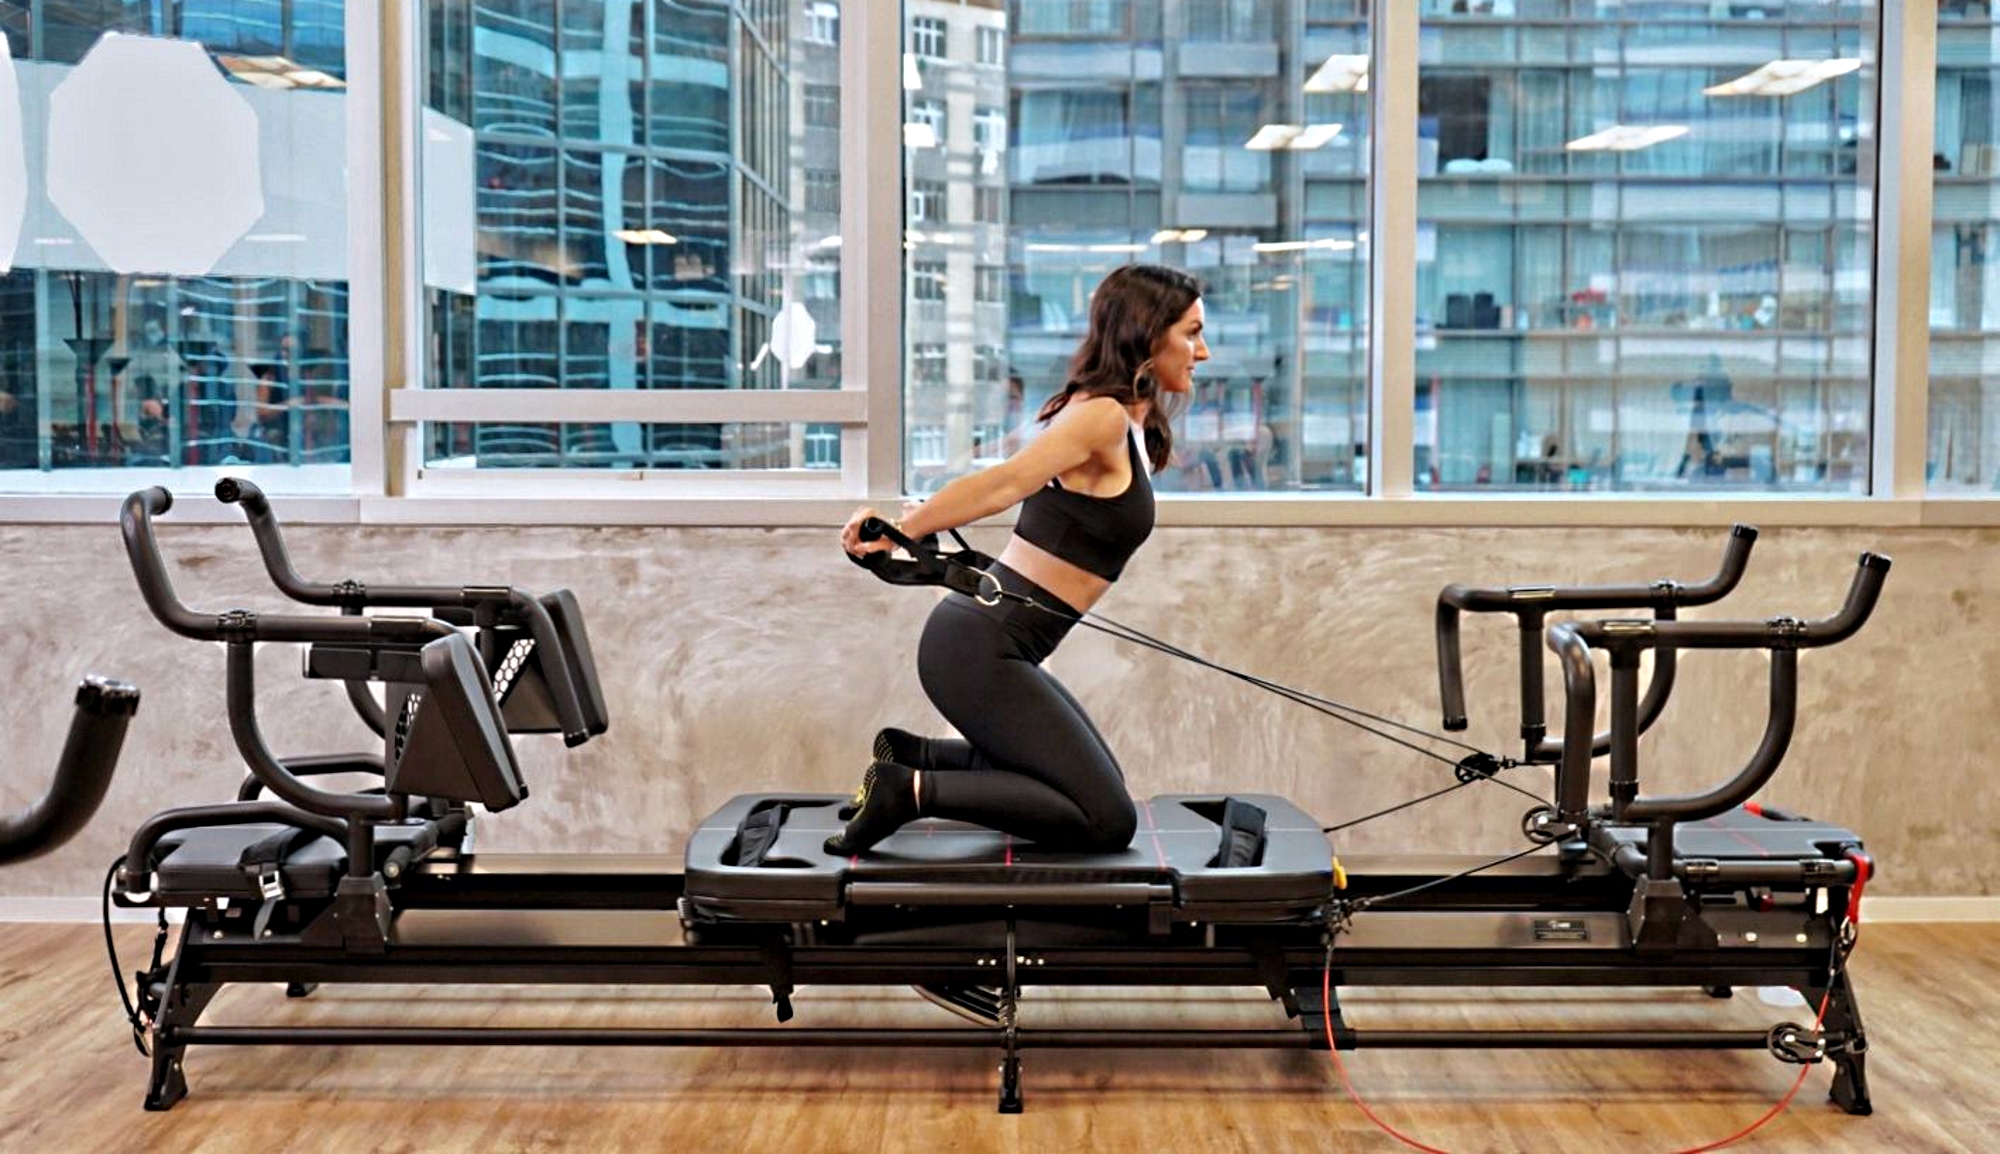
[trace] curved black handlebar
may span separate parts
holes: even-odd
[[[194,611],[178,598],[156,540],[152,519],[172,509],[172,493],[159,486],[129,494],[121,509],[121,527],[128,555],[142,596],[152,613],[171,630],[191,639],[213,641],[342,642],[393,642],[420,643],[451,634],[451,627],[427,618],[397,617],[344,617],[338,618],[250,614],[241,610],[210,616]]]
[[[1781,616],[1762,621],[1592,621],[1560,623],[1548,629],[1548,645],[1561,659],[1565,676],[1566,712],[1558,781],[1559,820],[1576,823],[1585,817],[1593,749],[1584,735],[1596,704],[1595,676],[1589,659],[1592,646],[1609,651],[1613,678],[1611,793],[1613,820],[1670,824],[1716,816],[1750,799],[1771,779],[1786,753],[1796,719],[1797,650],[1834,645],[1854,635],[1872,615],[1892,561],[1885,555],[1863,553],[1840,610],[1812,622]],[[1769,713],[1763,737],[1747,765],[1731,779],[1702,793],[1653,797],[1638,797],[1636,688],[1639,653],[1650,648],[1662,656],[1686,648],[1768,650],[1772,653]],[[1663,868],[1671,841],[1655,838],[1655,870]]]
[[[44,798],[13,814],[0,816],[0,865],[27,860],[55,850],[78,832],[94,815],[108,789],[131,717],[135,714],[141,694],[132,685],[92,675],[78,685],[71,725],[51,787]]]
[[[589,722],[567,660],[552,659],[565,650],[549,610],[533,595],[511,586],[366,585],[351,581],[336,584],[309,582],[297,572],[268,499],[252,481],[225,477],[215,484],[216,499],[243,508],[268,574],[284,595],[306,604],[341,608],[345,612],[358,615],[364,607],[474,608],[503,602],[529,631],[540,651],[553,657],[541,664],[567,746],[581,745],[599,730]],[[358,694],[350,684],[350,698],[369,725],[381,733],[380,710],[365,693]]]
[[[1548,613],[1559,610],[1651,609],[1658,620],[1673,620],[1680,608],[1710,604],[1732,592],[1744,573],[1759,531],[1750,525],[1733,525],[1717,572],[1705,581],[1689,584],[1666,580],[1651,583],[1584,586],[1511,586],[1503,588],[1474,588],[1452,584],[1439,594],[1435,625],[1443,725],[1447,731],[1463,731],[1467,726],[1460,639],[1460,613],[1507,613],[1515,617],[1520,631],[1521,725],[1527,762],[1553,762],[1561,756],[1562,743],[1546,739],[1541,635]],[[1677,672],[1671,649],[1657,655],[1652,679],[1641,707],[1641,731],[1650,727],[1663,711]],[[1609,734],[1592,734],[1592,746],[1600,755],[1609,749]]]

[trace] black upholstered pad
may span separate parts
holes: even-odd
[[[1739,807],[1714,817],[1695,822],[1677,824],[1673,833],[1677,858],[1727,861],[1792,860],[1843,857],[1841,846],[1862,844],[1862,838],[1843,827],[1815,821],[1774,819]],[[1613,838],[1644,849],[1648,830],[1642,826],[1623,826],[1610,828]]]
[[[688,842],[684,891],[694,916],[727,920],[778,921],[839,916],[852,883],[948,883],[1021,887],[1027,905],[1034,885],[1111,884],[1170,885],[1177,918],[1185,920],[1291,920],[1321,907],[1332,892],[1332,850],[1317,821],[1282,798],[1253,794],[1229,795],[1266,811],[1266,840],[1259,865],[1241,868],[1210,867],[1220,848],[1222,795],[1170,795],[1139,802],[1139,828],[1129,849],[1111,855],[1052,852],[989,829],[930,818],[911,824],[858,859],[827,854],[822,843],[843,827],[835,812],[846,798],[828,795],[760,794],[735,797],[701,823]],[[737,828],[753,809],[781,804],[789,808],[778,839],[759,866],[733,865]]]
[[[245,849],[286,828],[273,822],[230,826],[210,826],[174,831],[162,836],[155,849],[154,885],[157,895],[177,897],[228,897],[238,899],[261,899],[258,882],[239,864]],[[295,844],[279,868],[287,896],[316,897],[331,895],[347,865],[346,848],[327,836],[320,836]],[[384,825],[375,827],[376,866],[397,848],[408,845],[413,858],[420,858],[437,846],[437,826],[429,822],[400,825]]]

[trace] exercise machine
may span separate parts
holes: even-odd
[[[440,588],[306,583],[293,572],[269,504],[236,488],[269,569],[342,610],[342,616],[194,612],[174,592],[153,529],[172,501],[161,488],[132,494],[121,515],[128,553],[149,608],[175,633],[226,646],[228,724],[263,798],[168,810],[140,826],[114,878],[120,906],[187,909],[178,942],[141,975],[135,1017],[153,1061],[145,1105],[165,1110],[186,1095],[185,1054],[206,1045],[968,1046],[1000,1052],[1000,1109],[1022,1109],[1021,1054],[1039,1048],[1737,1048],[1836,1067],[1831,1097],[1850,1113],[1868,1113],[1864,1034],[1845,966],[1856,901],[1872,867],[1852,831],[1745,805],[1778,768],[1796,720],[1797,652],[1849,638],[1872,612],[1890,562],[1864,554],[1840,610],[1822,620],[1679,622],[1677,609],[1721,598],[1740,575],[1754,532],[1736,531],[1718,577],[1702,584],[1447,590],[1438,615],[1440,666],[1449,724],[1464,717],[1457,685],[1457,612],[1509,611],[1521,620],[1525,758],[1445,757],[1457,788],[1510,788],[1521,764],[1553,764],[1556,790],[1522,822],[1527,847],[1498,858],[1336,856],[1327,827],[1286,800],[1259,793],[1172,795],[1144,801],[1135,844],[1118,854],[1055,854],[982,829],[926,818],[857,859],[824,852],[842,796],[784,792],[735,797],[699,823],[680,857],[476,854],[463,835],[474,805],[496,814],[528,798],[492,672],[543,597],[483,597],[518,613],[440,619]],[[778,1027],[737,1029],[534,1029],[510,1027],[207,1025],[202,1012],[225,985],[270,982],[307,994],[319,983],[751,985],[770,989]],[[1374,1030],[1348,1023],[1337,998],[1341,986],[1789,986],[1820,1005],[1820,1021],[1754,1030]],[[1680,648],[1747,648],[1771,653],[1770,721],[1746,769],[1700,795],[1643,795],[1635,738],[1664,710]],[[382,755],[348,759],[381,779],[376,792],[321,789],[307,780],[317,761],[274,756],[258,728],[251,647],[260,641],[304,645],[306,675],[384,688]],[[1266,990],[1291,1021],[1256,1030],[1035,1028],[1020,1019],[1029,990],[1064,985],[1247,987]],[[995,990],[995,1028],[883,1029],[794,1026],[800,987],[900,984]],[[605,729],[580,703],[603,700],[572,599],[568,624],[530,637],[566,739],[586,740]],[[902,541],[910,560],[882,562],[886,578],[1000,594],[928,542]],[[1540,646],[1555,652],[1565,681],[1561,733],[1546,734],[1540,707]],[[1611,730],[1595,735],[1594,647],[1611,652]],[[1545,622],[1549,609],[1652,610],[1648,619]],[[1610,755],[1611,798],[1590,802],[1590,763]],[[1650,650],[1655,674],[1642,706],[1637,673]],[[363,615],[379,605],[425,608],[425,616]]]

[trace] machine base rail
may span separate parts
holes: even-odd
[[[725,1046],[810,1047],[885,1045],[917,1048],[989,1048],[1004,1044],[999,1032],[959,1028],[822,1028],[594,1029],[477,1027],[195,1027],[170,1030],[165,1040],[170,1045],[373,1045],[685,1047]],[[1695,1031],[1371,1030],[1347,1030],[1357,1048],[1467,1049],[1766,1049],[1768,1030]],[[1173,1048],[1276,1049],[1324,1048],[1323,1039],[1298,1029],[1204,1030],[1023,1029],[1015,1033],[1017,1049],[1084,1049]]]

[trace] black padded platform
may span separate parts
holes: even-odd
[[[262,900],[258,883],[240,864],[244,850],[287,828],[273,822],[230,826],[208,826],[170,832],[161,837],[154,852],[154,894],[165,899],[202,899],[218,897],[246,900]],[[324,834],[295,844],[279,867],[287,896],[305,898],[331,896],[347,866],[346,848]],[[414,861],[435,849],[439,830],[433,822],[375,826],[374,843],[377,869],[394,850],[408,846]]]
[[[1113,854],[1059,853],[980,827],[928,818],[909,825],[860,858],[830,855],[822,843],[844,825],[836,815],[844,796],[755,793],[734,798],[700,824],[688,841],[683,912],[693,921],[794,922],[843,919],[850,905],[950,905],[958,908],[1114,904],[1121,893],[1133,904],[1165,907],[1173,921],[1254,922],[1310,920],[1333,893],[1331,846],[1316,820],[1281,798],[1265,795],[1169,795],[1139,803],[1138,833],[1129,849]],[[1255,865],[1233,868],[1213,866],[1223,840],[1219,818],[1225,802],[1232,797],[1264,811],[1265,840]],[[757,865],[736,865],[738,829],[752,812],[784,806],[786,817],[771,848]]]
[[[1862,839],[1849,829],[1827,823],[1770,816],[1740,807],[1701,821],[1676,824],[1674,831],[1675,854],[1677,858],[1725,861],[1775,861],[1826,858],[1837,860],[1844,856],[1843,847],[1862,845]],[[1644,850],[1647,834],[1647,826],[1607,826],[1611,839]]]

